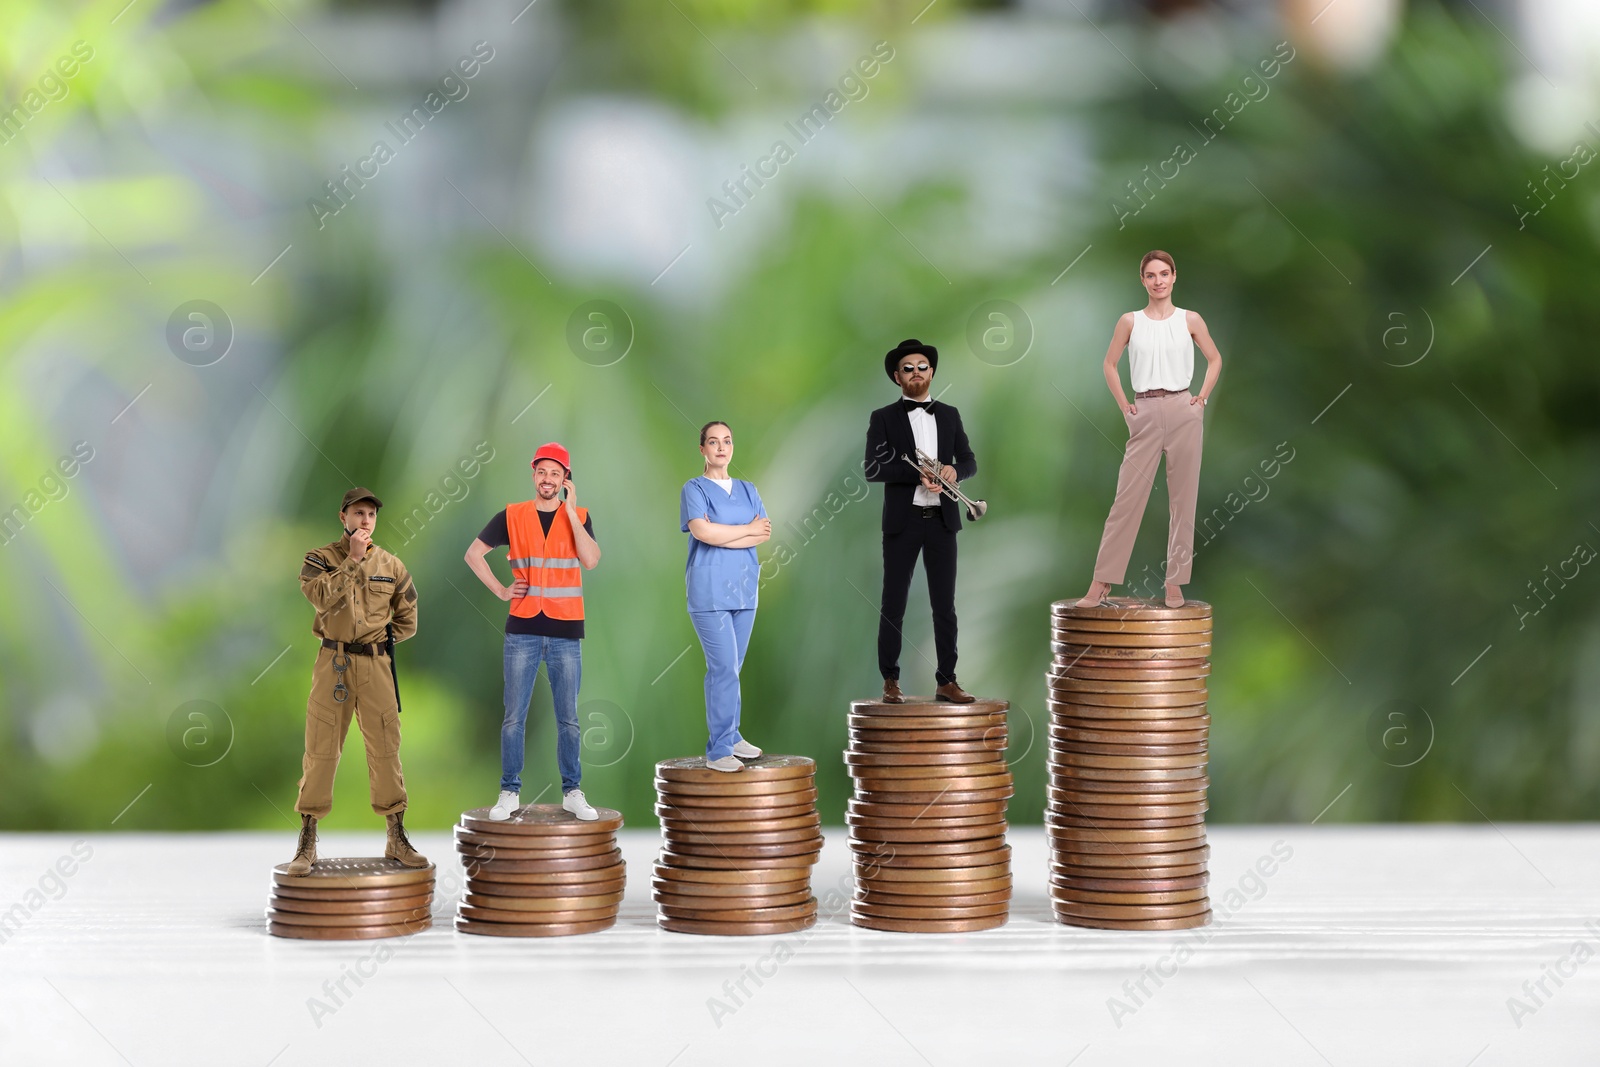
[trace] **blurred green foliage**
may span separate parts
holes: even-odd
[[[312,144],[359,109],[358,132],[418,95],[414,85],[347,87],[262,8],[227,2],[161,16],[111,2],[70,15],[44,4],[8,5],[0,19],[8,93],[81,37],[97,49],[70,89],[0,151],[0,234],[10,245],[0,325],[0,506],[22,498],[64,451],[63,362],[109,418],[159,375],[138,416],[222,429],[189,544],[118,543],[91,487],[163,476],[126,468],[113,431],[102,431],[95,461],[0,551],[0,824],[9,829],[291,827],[313,641],[295,578],[303,552],[336,537],[337,498],[355,480],[386,497],[377,540],[401,555],[419,583],[421,633],[402,648],[406,772],[415,826],[443,826],[497,792],[502,605],[476,583],[460,556],[492,512],[530,494],[526,459],[542,440],[563,440],[606,556],[585,583],[589,622],[581,706],[589,798],[650,824],[653,761],[703,749],[702,661],[684,610],[677,488],[700,469],[693,432],[710,417],[733,424],[736,472],[758,482],[793,558],[766,586],[744,675],[745,733],[766,749],[815,756],[825,820],[839,823],[850,786],[840,760],[848,701],[874,695],[880,494],[855,500],[866,412],[893,397],[880,354],[906,335],[941,346],[937,390],[963,410],[992,514],[961,537],[962,683],[1013,702],[1014,822],[1035,820],[1043,806],[1048,604],[1083,593],[1116,476],[1123,430],[1098,373],[1115,315],[1142,305],[1134,268],[1151,246],[1178,258],[1177,304],[1203,313],[1227,363],[1208,421],[1201,510],[1227,509],[1200,550],[1191,594],[1216,606],[1210,798],[1216,820],[1308,820],[1343,793],[1328,819],[1592,818],[1600,792],[1599,637],[1588,569],[1534,601],[1530,589],[1583,543],[1600,547],[1593,300],[1600,195],[1581,178],[1522,229],[1511,204],[1546,163],[1505,128],[1503,46],[1490,29],[1417,3],[1383,61],[1366,75],[1328,74],[1302,55],[1122,227],[1112,204],[1202,122],[1277,41],[1240,25],[1214,79],[1156,89],[1136,75],[1053,107],[1040,126],[1083,138],[1093,163],[1043,252],[970,255],[955,235],[976,193],[946,172],[912,180],[889,200],[816,186],[785,192],[783,212],[724,289],[693,303],[641,282],[564,274],[529,238],[503,239],[464,213],[413,219],[400,240],[373,202],[357,199],[327,236],[299,205],[330,173]],[[758,105],[718,52],[772,84],[802,28],[870,43],[890,21],[907,50],[910,8],[682,1],[678,5],[568,4],[558,19],[570,60],[522,102],[457,124],[471,161],[513,183],[541,112],[583,93],[643,94],[699,122],[725,122]],[[179,379],[160,334],[172,306],[200,294],[225,306],[256,352]],[[598,297],[626,308],[637,336],[628,358],[604,368],[574,358],[564,335],[573,308]],[[971,310],[990,298],[1017,302],[1038,331],[1028,358],[1000,367],[976,358],[965,342]],[[223,213],[230,191],[197,162],[207,150],[270,157],[270,208]],[[203,739],[232,745],[214,765],[169,743],[173,714],[192,699],[215,703],[230,725]],[[886,130],[959,101],[917,99],[906,61],[881,74],[871,123]],[[481,440],[495,457],[412,538],[397,526]],[[220,113],[231,141],[160,150],[142,137],[188,109]],[[526,800],[555,781],[548,689],[541,682],[530,718]],[[373,826],[358,733],[352,736],[330,826]],[[931,636],[921,578],[913,586],[904,668],[910,691],[931,689]],[[1160,566],[1166,530],[1163,487],[1155,490],[1129,577]],[[1426,709],[1400,747],[1375,745],[1373,728],[1395,701]],[[237,523],[230,477],[276,492]],[[1158,63],[1152,27],[1131,26],[1134,59]],[[248,279],[284,244],[301,247],[254,283]],[[830,491],[849,503],[801,529]],[[53,231],[70,254],[23,253]],[[927,26],[976,17],[939,5]],[[214,398],[216,381],[231,381],[242,407]],[[250,233],[248,256],[219,216]],[[1293,455],[1267,480],[1262,462]]]

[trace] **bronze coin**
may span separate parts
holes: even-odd
[[[900,855],[913,856],[950,856],[986,852],[1004,846],[1004,838],[998,835],[994,837],[955,842],[913,843],[893,843],[874,841],[862,841],[853,837],[847,840],[847,845],[855,855],[857,863],[868,863],[871,857]]]
[[[458,905],[457,918],[475,922],[497,922],[519,924],[529,924],[546,922],[555,924],[572,923],[577,924],[615,919],[619,908],[615,905],[578,910],[545,913],[487,908],[464,903]]]
[[[1206,792],[1204,788],[1179,792],[1169,792],[1141,790],[1121,792],[1114,792],[1095,790],[1069,790],[1051,787],[1047,791],[1047,801],[1053,807],[1071,810],[1073,804],[1082,803],[1117,805],[1125,804],[1144,805],[1176,805],[1202,803],[1206,802]]]
[[[807,789],[786,793],[720,796],[715,795],[695,796],[673,796],[662,800],[656,807],[669,807],[683,812],[686,818],[695,817],[690,813],[710,809],[735,810],[748,814],[742,817],[753,818],[764,817],[767,809],[784,809],[813,806],[818,796],[817,789],[813,786]]]
[[[1051,667],[1068,673],[1084,666],[1096,667],[1151,664],[1166,670],[1181,665],[1193,667],[1205,662],[1211,651],[1210,643],[1155,648],[1085,644],[1052,640],[1049,645],[1052,656]]]
[[[1156,694],[1175,695],[1205,693],[1207,689],[1205,679],[1201,678],[1168,680],[1118,680],[1083,678],[1060,674],[1052,674],[1046,678],[1047,688],[1065,694],[1079,693],[1092,694]],[[1072,699],[1069,695],[1062,699]]]
[[[1181,706],[1106,706],[1062,701],[1048,696],[1044,703],[1054,722],[1058,716],[1069,719],[1085,719],[1093,721],[1164,720],[1179,718],[1194,718],[1206,714],[1207,705],[1203,703]]]
[[[463,867],[470,876],[477,877],[483,872],[520,873],[551,873],[589,870],[614,866],[621,860],[620,849],[614,848],[602,854],[570,859],[504,860],[494,859],[463,859]]]
[[[1207,888],[1199,888],[1158,892],[1101,892],[1076,889],[1059,893],[1053,899],[1069,904],[1154,906],[1175,905],[1207,900]]]
[[[947,790],[954,792],[974,791],[1010,787],[1014,780],[1008,769],[979,775],[966,776],[890,778],[886,777],[856,778],[858,792],[936,792]]]
[[[1194,928],[1206,925],[1211,921],[1211,913],[1209,910],[1201,914],[1185,918],[1140,920],[1131,921],[1057,916],[1057,920],[1065,925],[1105,929],[1148,930],[1168,930]]]
[[[984,918],[952,919],[896,919],[862,914],[852,911],[851,921],[853,925],[877,930],[910,933],[966,933],[998,928],[1008,921],[1008,912]]]
[[[352,890],[433,882],[436,869],[432,863],[422,868],[409,868],[388,857],[363,857],[359,858],[318,858],[307,875],[293,877],[287,873],[287,861],[272,868],[274,885],[310,888],[335,888]]]
[[[966,854],[940,855],[892,855],[886,856],[858,854],[855,860],[858,866],[868,869],[876,869],[881,867],[925,869],[957,869],[1009,864],[1011,855],[1008,847],[993,847],[989,851]]]
[[[1013,898],[1011,889],[979,894],[957,895],[943,895],[931,900],[926,896],[887,893],[871,889],[857,889],[853,899],[863,903],[886,906],[903,907],[978,907],[1008,902]]]
[[[533,914],[592,910],[619,905],[625,897],[621,890],[602,894],[570,895],[558,897],[533,897],[501,896],[469,892],[463,898],[463,904],[495,911]],[[530,918],[522,921],[543,921]]]
[[[865,728],[852,728],[847,732],[851,745],[864,742],[941,744],[948,743],[982,743],[1005,748],[1007,741],[1007,733],[1004,727],[990,726],[959,729],[904,729],[900,730]]]
[[[982,819],[994,815],[1004,815],[1008,806],[1004,800],[959,804],[942,803],[914,805],[889,803],[852,798],[847,800],[847,813],[863,817],[922,820],[927,819],[936,823],[940,820],[957,819],[965,820]]]
[[[1103,853],[1078,849],[1057,849],[1052,852],[1051,869],[1055,870],[1058,866],[1077,868],[1087,867],[1124,868],[1182,867],[1207,862],[1210,847],[1203,845],[1192,849],[1163,852],[1113,852]],[[1064,869],[1062,873],[1076,873]]]
[[[847,726],[853,729],[897,733],[904,731],[917,732],[935,730],[975,730],[982,731],[995,727],[1006,727],[1006,715],[942,716],[873,716],[852,714],[847,717]]]
[[[390,913],[409,911],[417,909],[428,910],[432,902],[431,892],[386,899],[345,901],[337,900],[309,900],[285,897],[274,893],[270,911],[337,915],[375,915],[384,916]]]
[[[815,804],[792,805],[785,807],[766,807],[757,809],[684,807],[658,803],[653,808],[659,820],[699,824],[707,827],[727,823],[766,822],[816,815]]]
[[[683,804],[686,798],[702,796],[715,797],[782,796],[788,804],[795,804],[794,796],[815,788],[812,776],[806,776],[768,781],[755,778],[747,779],[742,774],[708,771],[719,776],[724,780],[713,782],[674,781],[658,778],[653,780],[661,802]]]
[[[357,940],[378,939],[409,935],[428,929],[433,924],[430,916],[411,923],[389,923],[367,926],[311,926],[272,922],[268,923],[268,933],[274,936],[297,939],[326,940]]]
[[[1046,696],[1056,704],[1089,707],[1173,708],[1178,709],[1207,705],[1208,694],[1203,690],[1181,693],[1117,694],[1103,694],[1070,690],[1060,690],[1052,687],[1047,690]]]
[[[1172,878],[1150,879],[1075,878],[1055,875],[1051,879],[1051,886],[1062,889],[1094,892],[1159,893],[1202,889],[1209,883],[1209,876],[1206,872],[1193,875]]]
[[[777,884],[798,880],[809,880],[809,865],[772,867],[729,869],[695,868],[676,867],[657,862],[652,870],[656,878],[676,882],[692,882],[711,885],[740,885]]]
[[[1004,750],[1004,743],[996,744],[986,740],[942,742],[896,741],[862,741],[853,743],[847,753],[876,754],[959,753],[971,755],[977,755]]]
[[[1133,842],[1093,840],[1087,838],[1058,836],[1056,832],[1046,830],[1047,840],[1056,856],[1061,858],[1072,857],[1074,862],[1082,863],[1085,856],[1100,855],[1129,859],[1153,854],[1164,855],[1185,851],[1201,846],[1205,840],[1203,827],[1187,828],[1193,833],[1190,837],[1176,840]]]
[[[680,844],[751,846],[755,845],[782,844],[816,840],[820,835],[820,819],[816,819],[808,826],[803,826],[793,829],[753,832],[708,833],[700,830],[681,830],[663,827],[662,838],[673,846]]]
[[[926,765],[866,767],[854,766],[846,769],[857,782],[873,782],[888,779],[898,780],[911,779],[926,781],[944,781],[983,777],[1007,773],[1010,769],[1003,760],[967,765]]]
[[[664,848],[676,854],[686,856],[710,856],[730,858],[761,858],[803,855],[819,851],[824,843],[821,834],[813,831],[810,837],[782,843],[740,845],[690,842],[671,837],[665,839]]]
[[[806,929],[816,923],[815,913],[809,916],[785,921],[751,922],[725,922],[677,919],[661,916],[657,920],[658,927],[671,932],[702,935],[751,936],[791,933]]]
[[[614,840],[602,840],[593,845],[569,849],[513,849],[494,846],[480,846],[458,841],[457,852],[462,858],[463,865],[473,862],[490,861],[516,861],[541,863],[545,861],[579,859],[610,854],[618,849]]]
[[[355,889],[328,887],[309,887],[280,885],[274,884],[271,889],[273,899],[295,899],[311,901],[357,902],[401,899],[418,895],[431,895],[434,887],[431,883],[411,883],[397,885]]]
[[[428,918],[430,914],[430,907],[422,906],[408,909],[377,913],[345,914],[314,913],[287,911],[270,908],[265,909],[266,917],[273,926],[286,925],[324,927],[368,927],[386,925],[403,927]]]
[[[1109,755],[1056,750],[1053,745],[1049,753],[1051,762],[1068,767],[1087,767],[1111,769],[1170,769],[1202,767],[1206,764],[1206,754],[1158,755]]]
[[[1047,823],[1049,837],[1056,841],[1066,842],[1081,840],[1096,843],[1148,843],[1185,841],[1204,836],[1205,828],[1203,823],[1197,822],[1191,825],[1163,828],[1110,829],[1099,826],[1064,826],[1054,823]]]
[[[550,884],[567,884],[609,881],[625,876],[625,864],[619,859],[611,862],[608,866],[574,870],[540,870],[528,872],[508,871],[495,867],[479,864],[468,870],[469,881],[475,881],[531,885]]]
[[[813,897],[800,904],[779,907],[739,909],[731,908],[680,908],[672,905],[658,904],[657,910],[660,917],[679,920],[748,923],[782,922],[815,917],[817,909],[817,900]]]
[[[1183,918],[1209,911],[1209,901],[1203,897],[1198,900],[1174,904],[1134,905],[1098,904],[1056,900],[1052,900],[1052,909],[1057,916],[1065,916],[1122,920],[1160,919]]]
[[[1203,679],[1210,674],[1210,663],[1206,661],[1168,661],[1165,665],[1147,661],[1141,664],[1115,663],[1081,658],[1076,662],[1068,664],[1052,664],[1047,670],[1047,679],[1054,677],[1070,677],[1082,680],[1113,681],[1191,681]]]
[[[1049,876],[1052,882],[1091,879],[1114,879],[1132,881],[1168,880],[1208,874],[1207,865],[1202,861],[1176,866],[1126,868],[1081,866],[1062,863],[1052,859],[1049,869]]]
[[[619,811],[597,806],[598,819],[590,821],[581,820],[558,804],[529,804],[520,808],[507,820],[495,821],[488,818],[490,807],[471,809],[462,814],[460,826],[475,832],[498,834],[611,834],[623,826],[623,819]]]
[[[857,814],[855,808],[847,806],[846,823],[851,826],[874,827],[888,829],[918,828],[923,829],[953,829],[965,827],[987,825],[1005,817],[1004,809],[988,814],[946,818],[939,817],[903,816],[888,817]]]
[[[1052,632],[1070,631],[1091,634],[1140,633],[1149,634],[1172,633],[1211,633],[1212,626],[1210,618],[1200,618],[1173,620],[1153,620],[1129,618],[1119,619],[1092,619],[1070,615],[1052,615],[1051,626]]]
[[[491,853],[497,850],[531,853],[552,858],[570,858],[574,855],[597,854],[615,846],[615,834],[571,835],[502,835],[473,832],[457,826],[453,834],[458,850],[469,848]]]
[[[692,899],[760,899],[772,897],[809,896],[811,891],[809,878],[781,882],[745,884],[685,882],[661,878],[652,879],[652,892],[663,896]]]
[[[948,842],[965,842],[1003,836],[1008,825],[1003,820],[989,824],[950,829],[894,828],[852,826],[852,836],[857,841],[893,844]]]
[[[1069,810],[1057,811],[1046,809],[1046,824],[1057,827],[1098,827],[1111,830],[1151,829],[1190,826],[1203,824],[1205,820],[1203,813],[1166,817],[1117,818],[1095,816],[1075,806]],[[1126,810],[1112,807],[1111,811]]]
[[[765,754],[757,758],[743,761],[743,770],[738,773],[740,781],[773,781],[810,777],[816,772],[815,760],[802,756]],[[691,756],[660,761],[655,765],[657,780],[708,784],[724,782],[729,777],[728,773],[707,768],[705,756]]]
[[[998,764],[1004,767],[1004,762],[997,751],[985,748],[968,752],[957,751],[953,752],[943,751],[923,753],[876,753],[848,751],[844,754],[844,761],[847,767],[867,767],[876,768],[958,766],[965,768],[975,765]]]
[[[1155,600],[1126,597],[1108,597],[1106,606],[1079,606],[1076,600],[1067,599],[1053,602],[1050,610],[1053,618],[1092,619],[1143,621],[1210,619],[1212,615],[1211,604],[1189,599],[1181,607],[1169,608]]]
[[[696,819],[660,819],[662,829],[677,834],[704,834],[720,839],[726,837],[738,837],[752,843],[760,839],[759,835],[813,830],[820,826],[820,815],[814,809],[804,815],[781,819],[730,821],[703,821]]]
[[[657,891],[652,893],[652,899],[662,913],[684,918],[715,917],[719,913],[735,913],[757,910],[788,908],[804,905],[815,900],[808,885],[797,891],[779,895],[748,895],[715,897],[703,895],[682,895]],[[728,918],[738,918],[737,913]]]
[[[625,878],[614,877],[604,881],[569,882],[542,884],[527,884],[492,882],[469,879],[466,887],[468,895],[479,895],[500,898],[513,897],[521,899],[545,899],[578,896],[601,896],[622,892],[626,884]]]
[[[662,865],[701,869],[724,870],[790,869],[813,866],[818,860],[820,848],[799,855],[767,857],[750,857],[685,854],[663,849],[657,858]]]
[[[1191,755],[1203,758],[1208,755],[1208,744],[1204,741],[1189,743],[1173,744],[1156,742],[1147,744],[1086,742],[1081,740],[1059,739],[1052,737],[1049,742],[1050,750],[1054,752],[1100,755],[1149,756],[1168,756]]]
[[[1010,866],[1009,861],[979,867],[941,868],[914,868],[880,867],[872,874],[872,881],[880,887],[890,883],[908,882],[925,883],[966,882],[980,882],[1010,876]]]
[[[1092,654],[1100,656],[1126,649],[1157,650],[1169,652],[1169,658],[1185,658],[1187,649],[1198,645],[1211,646],[1212,634],[1209,629],[1190,632],[1153,633],[1129,631],[1087,631],[1052,627],[1052,652],[1058,646],[1066,648],[1090,648],[1095,650]]]
[[[960,704],[919,697],[907,697],[903,703],[892,704],[871,700],[857,700],[851,702],[850,713],[860,714],[925,716],[930,714],[949,715],[992,714],[1005,712],[1009,707],[1009,701],[980,698],[969,704]]]
[[[540,937],[565,936],[597,932],[613,926],[617,917],[613,916],[589,922],[563,923],[534,923],[482,922],[458,916],[455,920],[455,929],[461,933],[505,937]]]
[[[1206,768],[1204,764],[1178,768],[1106,768],[1059,764],[1047,759],[1046,767],[1051,785],[1082,789],[1083,781],[1165,783],[1182,783],[1184,788],[1192,788],[1197,781],[1206,778]]]
[[[879,802],[913,806],[931,806],[937,804],[959,805],[1008,800],[1014,793],[1014,788],[1009,786],[998,788],[971,790],[947,790],[912,792],[877,792],[858,790],[857,799],[875,803]]]
[[[1052,781],[1047,784],[1047,797],[1063,796],[1068,797],[1086,796],[1092,798],[1095,794],[1140,796],[1140,803],[1184,802],[1197,793],[1203,798],[1209,783],[1207,778],[1172,781],[1136,782],[1074,778],[1063,784]]]
[[[1177,743],[1208,740],[1210,719],[1208,714],[1179,719],[1161,720],[1123,720],[1089,719],[1067,716],[1058,716],[1051,719],[1048,731],[1050,737],[1071,740],[1079,736],[1079,731],[1091,731],[1098,734],[1121,734],[1128,737],[1158,735],[1153,743]],[[1123,744],[1115,737],[1085,738]]]
[[[992,917],[1006,915],[1009,910],[1009,902],[987,905],[963,907],[930,906],[926,907],[882,905],[865,902],[852,902],[851,913],[877,918],[894,919],[919,919],[950,920]]]
[[[894,880],[858,876],[857,883],[858,888],[877,890],[902,895],[929,897],[975,895],[1012,889],[1012,876],[1008,874],[1002,877],[979,880],[971,879],[953,879],[940,881]]]

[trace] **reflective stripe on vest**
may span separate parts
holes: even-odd
[[[582,593],[582,570],[577,555],[573,528],[564,505],[555,512],[548,535],[544,531],[535,501],[508,504],[506,511],[510,561],[515,579],[528,583],[527,595],[511,599],[510,611],[513,616],[527,618],[540,614],[558,620],[582,620],[584,616]],[[579,508],[579,522],[587,518],[586,509]]]

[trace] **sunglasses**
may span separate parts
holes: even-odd
[[[914,364],[908,363],[903,365],[899,368],[901,373],[924,372],[928,371],[930,368],[929,364],[925,362]]]

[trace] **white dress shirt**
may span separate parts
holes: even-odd
[[[922,408],[907,412],[916,448],[937,459],[938,455],[936,420],[928,409]],[[941,502],[941,494],[928,490],[919,483],[913,493],[913,505],[919,507],[938,506]],[[913,399],[902,396],[908,400]]]

